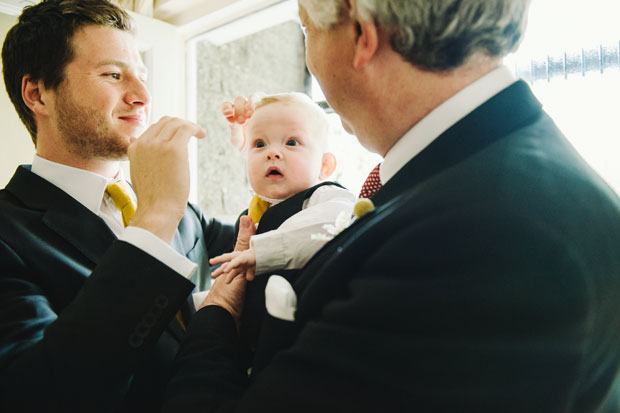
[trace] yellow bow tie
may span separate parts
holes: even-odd
[[[260,222],[260,220],[265,212],[271,205],[270,203],[261,199],[258,195],[254,195],[249,205],[248,211],[248,215],[256,225]]]

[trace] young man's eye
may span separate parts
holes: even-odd
[[[286,143],[287,146],[296,146],[298,145],[298,141],[294,139],[289,139]]]

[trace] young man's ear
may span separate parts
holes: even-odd
[[[321,181],[326,179],[333,174],[337,166],[336,159],[335,155],[331,153],[327,152],[323,154],[322,163],[320,171],[319,178]]]
[[[45,88],[42,80],[34,80],[28,75],[24,75],[22,79],[22,84],[21,88],[22,94],[22,98],[28,108],[30,108],[35,114],[42,115],[48,115],[48,109],[44,100],[43,96],[45,92]]]

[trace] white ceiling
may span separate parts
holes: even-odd
[[[202,0],[154,0],[154,4],[153,17],[175,25],[182,25],[192,21],[201,16],[207,15],[216,11],[222,9],[240,1],[238,0],[212,0],[208,1]]]
[[[217,27],[278,3],[284,3],[284,0],[153,0],[152,17],[176,26],[187,36],[192,36]],[[0,0],[0,12],[14,15],[18,15],[23,7],[27,5],[37,3],[37,0]],[[146,3],[152,0],[133,1],[137,3]]]

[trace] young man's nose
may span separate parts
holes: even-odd
[[[136,78],[131,80],[130,84],[127,89],[126,98],[127,103],[134,105],[140,106],[144,106],[150,104],[151,96],[144,82],[138,78]]]

